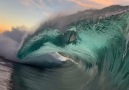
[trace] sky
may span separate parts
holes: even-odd
[[[74,13],[78,11],[88,9],[95,8],[97,9],[105,7],[111,5],[117,5],[115,4],[124,5],[129,5],[129,0],[0,0],[0,33],[4,32],[8,30],[8,31],[12,30],[13,27],[25,27],[29,29],[27,30],[32,30],[29,28],[32,28],[42,22],[43,22],[48,19],[56,15],[61,14],[69,14]]]

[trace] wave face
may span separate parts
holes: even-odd
[[[51,27],[46,27],[41,30],[37,32],[33,35],[26,39],[18,53],[17,56],[21,59],[19,64],[14,64],[14,72],[12,76],[13,82],[13,90],[129,90],[129,54],[128,43],[129,19],[129,15],[128,11],[123,13],[119,14],[108,17],[102,18],[104,19],[88,20],[84,19],[70,24],[62,29],[67,30],[63,33],[59,29]]]

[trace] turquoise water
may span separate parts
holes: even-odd
[[[48,27],[43,28],[39,31],[27,38],[20,49],[17,55],[20,60],[20,64],[14,65],[14,72],[12,76],[13,82],[13,90],[129,90],[129,66],[128,68],[129,60],[128,41],[129,19],[129,13],[125,11],[125,13],[108,17],[103,19],[91,20],[81,20],[70,24],[63,28],[65,30],[62,34],[62,31],[56,28]],[[61,61],[58,57],[58,59],[50,55],[57,52],[64,57],[67,58],[65,61]]]

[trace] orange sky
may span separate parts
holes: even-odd
[[[115,0],[68,0],[71,1],[77,4],[78,5],[82,6],[82,7],[88,7],[88,8],[98,8],[97,4],[101,5],[99,7],[104,7],[105,6],[111,5],[114,4],[114,2]],[[90,2],[89,4],[88,2]],[[95,4],[92,3],[95,3]],[[96,5],[95,4],[96,4]]]
[[[129,5],[129,0],[46,0],[48,1],[44,0],[0,0],[0,33],[1,33],[7,30],[11,30],[12,27],[19,26],[27,26],[27,28],[30,28],[34,26],[40,22],[47,19],[48,18],[54,13],[52,12],[57,13],[62,12],[64,10],[65,12],[70,10],[69,8],[73,8],[71,10],[77,11],[79,10],[93,8],[102,8],[111,5],[116,4],[125,5]]]
[[[0,33],[2,33],[7,30],[11,30],[11,27],[13,26],[9,26],[0,24]]]

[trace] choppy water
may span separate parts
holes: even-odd
[[[0,90],[9,90],[11,86],[11,82],[10,84],[11,81],[10,76],[11,78],[12,70],[12,64],[10,62],[0,59]]]
[[[44,28],[27,39],[26,40],[21,48],[18,53],[18,57],[21,59],[19,64],[15,64],[13,73],[12,77],[13,83],[13,90],[129,90],[129,59],[128,42],[129,20],[129,13],[127,12],[120,14],[111,16],[103,19],[93,20],[82,20],[69,24],[63,29],[66,30],[63,35],[59,29],[51,27],[46,27]],[[64,57],[56,59],[54,56],[57,52]],[[50,56],[51,53],[53,56]]]

